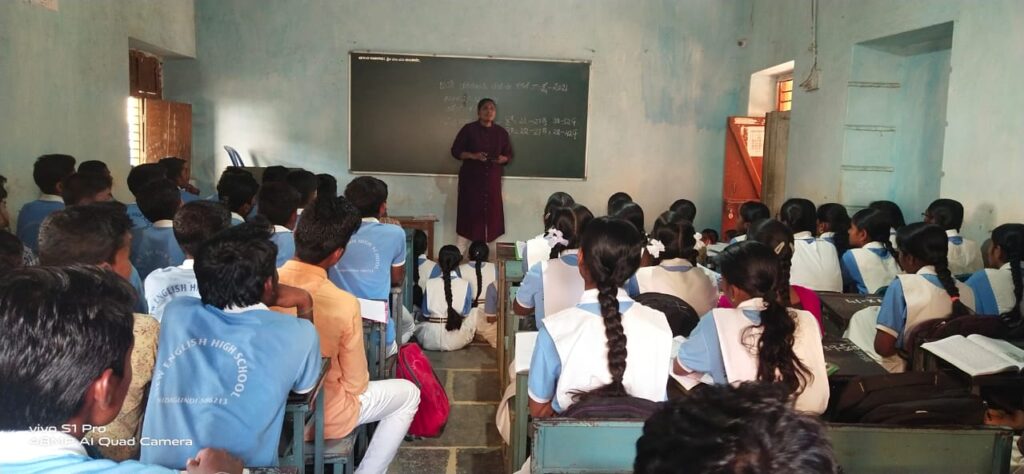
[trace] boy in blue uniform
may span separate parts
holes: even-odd
[[[346,198],[356,206],[362,217],[362,223],[351,239],[345,253],[337,264],[329,270],[329,277],[333,283],[359,298],[386,301],[392,287],[400,286],[405,278],[406,247],[404,230],[397,225],[380,223],[379,217],[387,215],[387,204],[388,188],[384,182],[374,177],[363,176],[350,181],[344,192]],[[397,352],[394,313],[387,322],[386,341],[390,353]]]
[[[120,462],[90,458],[81,440],[90,427],[101,427],[112,421],[119,412],[132,377],[130,361],[133,342],[132,290],[125,281],[113,272],[92,266],[24,268],[8,275],[0,284],[0,348],[0,385],[4,394],[0,403],[0,473],[35,473],[59,471],[65,473],[177,473],[169,468],[132,461]],[[190,472],[242,472],[242,464],[223,450],[197,449],[194,458],[181,457],[172,464],[186,466]]]
[[[264,185],[259,192],[259,214],[267,218],[274,227],[274,231],[270,238],[277,247],[276,267],[280,267],[295,255],[295,246],[293,232],[297,219],[297,210],[300,203],[300,194],[286,183],[272,182]]]
[[[300,217],[303,210],[311,206],[318,196],[319,181],[316,175],[311,172],[304,170],[294,170],[289,173],[287,177],[287,182],[300,196],[300,201],[298,207],[297,213]]]
[[[33,168],[33,178],[42,193],[38,200],[24,204],[18,216],[16,234],[28,248],[34,252],[38,252],[38,236],[40,224],[50,213],[64,208],[62,193],[62,181],[75,172],[75,158],[69,155],[61,154],[49,154],[38,157]]]
[[[143,280],[154,270],[182,264],[185,258],[184,254],[176,240],[173,231],[173,217],[182,203],[177,189],[173,183],[166,179],[151,182],[140,191],[138,204],[143,214],[153,225],[133,230],[132,262]]]
[[[132,168],[127,177],[127,185],[129,190],[137,201],[139,194],[143,192],[146,186],[153,181],[165,179],[166,175],[166,170],[160,165],[156,163],[148,163],[135,166]],[[129,217],[132,221],[133,229],[139,229],[150,226],[152,224],[142,213],[137,203],[130,203],[126,205],[127,211]]]
[[[231,225],[243,224],[255,206],[255,200],[260,187],[252,174],[242,168],[228,167],[222,174],[217,185],[217,192],[220,202],[226,206],[231,213]]]

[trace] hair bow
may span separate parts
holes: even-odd
[[[706,245],[703,241],[703,235],[699,232],[694,234],[695,244],[693,249],[700,251],[706,247]]]
[[[782,251],[788,247],[792,252],[793,248],[793,244],[783,241],[778,243],[778,244],[774,249],[774,253],[777,255],[781,254]]]
[[[565,246],[569,246],[569,241],[565,239],[563,233],[559,229],[551,228],[546,231],[544,238],[547,242],[550,248],[554,248],[555,246],[560,244]]]
[[[662,242],[656,239],[649,239],[648,243],[646,247],[647,252],[654,258],[659,258],[662,252],[664,252],[666,248]]]

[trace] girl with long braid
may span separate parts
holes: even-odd
[[[865,208],[854,214],[848,233],[851,249],[842,254],[841,265],[843,270],[844,282],[861,294],[874,294],[881,288],[885,287],[900,273],[895,250],[889,238],[890,222],[887,213],[875,209]]]
[[[1021,303],[1024,286],[1022,282],[1022,258],[1024,258],[1024,224],[1014,223],[1000,225],[993,230],[991,238],[992,244],[988,251],[988,259],[992,267],[976,272],[966,283],[975,292],[976,312],[980,315],[1002,315],[1011,323],[1021,320]]]
[[[539,333],[532,358],[529,379],[530,414],[536,417],[549,416],[561,412],[585,397],[636,397],[658,402],[665,400],[671,356],[672,338],[671,331],[663,314],[633,301],[622,286],[638,270],[644,238],[631,223],[618,219],[603,217],[592,221],[584,233],[579,254],[579,268],[587,289],[575,306],[547,316]]]
[[[413,240],[413,249],[416,256],[416,263],[413,267],[413,304],[418,307],[422,307],[423,289],[429,279],[438,275],[437,264],[427,257],[427,236],[425,232],[421,230],[415,230]]]
[[[496,346],[497,332],[496,324],[497,318],[497,290],[496,285],[497,269],[493,263],[488,262],[490,249],[486,242],[477,241],[470,245],[468,255],[468,262],[459,267],[460,275],[470,283],[470,292],[473,297],[471,308],[471,313],[475,319],[477,327],[477,333],[493,346]]]
[[[543,213],[542,220],[544,232],[524,242],[521,252],[522,269],[524,274],[528,272],[532,265],[547,259],[550,248],[546,239],[545,240],[546,231],[551,228],[553,214],[555,210],[559,208],[572,206],[575,202],[572,196],[564,192],[555,192],[549,196],[546,202]]]
[[[695,247],[697,243],[693,225],[679,213],[666,211],[655,222],[647,247],[647,252],[653,259],[653,266],[643,267],[637,271],[636,278],[640,293],[654,292],[676,296],[692,306],[699,315],[704,314],[715,306],[718,298],[716,283],[696,265],[698,253]]]
[[[441,275],[428,280],[426,284],[423,305],[423,313],[427,320],[417,325],[415,333],[417,339],[425,350],[452,351],[461,349],[472,341],[476,330],[476,319],[470,312],[473,297],[470,288],[470,283],[459,276],[457,269],[463,257],[455,245],[446,245],[440,249],[437,263]]]

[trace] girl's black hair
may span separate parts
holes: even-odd
[[[437,263],[441,271],[441,275],[443,280],[445,297],[447,305],[447,319],[445,329],[449,331],[457,330],[461,329],[464,317],[460,312],[454,309],[453,304],[453,298],[451,284],[451,275],[457,268],[461,262],[462,258],[461,253],[457,247],[453,245],[446,245],[439,250]]]
[[[634,202],[626,202],[611,216],[625,220],[633,224],[640,233],[645,233],[645,219],[643,210],[639,205]]]
[[[837,255],[843,255],[850,247],[848,231],[851,223],[851,220],[846,209],[843,205],[836,203],[827,203],[818,207],[817,212],[817,221],[828,223],[830,232],[834,232],[833,241],[837,251]],[[886,234],[888,239],[888,229],[886,229]]]
[[[479,112],[485,104],[490,103],[496,107],[496,103],[493,99],[489,98],[483,98],[478,101],[477,107],[477,111]]]
[[[478,301],[483,290],[482,265],[489,259],[489,248],[486,242],[478,241],[472,243],[468,250],[469,256],[469,260],[474,263],[477,281],[476,288],[476,293],[471,306],[475,309],[478,305]]]
[[[413,250],[415,258],[413,268],[413,298],[414,304],[422,307],[423,293],[423,289],[419,283],[420,278],[419,271],[419,264],[418,257],[426,253],[427,249],[427,234],[423,231],[418,229],[414,231],[413,240]]]
[[[948,238],[944,229],[936,225],[921,222],[906,225],[897,232],[897,243],[901,253],[912,256],[926,265],[933,265],[940,282],[952,301],[952,316],[970,315],[972,312],[964,303],[959,300],[960,294],[948,266]]]
[[[964,213],[964,209],[961,203],[955,200],[949,199],[937,199],[930,204],[925,212],[933,221],[933,223],[941,227],[945,230],[955,230],[959,231],[963,223]]]
[[[1022,275],[1021,262],[1024,257],[1024,224],[1002,224],[992,231],[992,245],[999,247],[1003,251],[1005,261],[1010,264],[1014,293],[1014,305],[1012,309],[1001,315],[1007,322],[1017,322],[1021,320],[1021,302],[1024,291],[1024,283],[1022,283]]]
[[[624,192],[616,192],[610,196],[607,202],[607,215],[613,215],[620,207],[626,203],[633,202],[633,198],[628,194]]]
[[[869,208],[865,208],[854,214],[852,222],[857,228],[865,231],[871,242],[878,242],[882,244],[890,255],[895,258],[896,254],[890,239],[890,229],[892,225],[887,213],[876,209]]]
[[[557,208],[562,207],[567,207],[576,203],[570,194],[563,192],[554,192],[548,199],[544,207],[543,222],[546,230],[551,225],[550,220],[552,212]]]
[[[697,209],[694,203],[687,199],[678,199],[670,206],[669,210],[680,214],[687,220],[691,222],[695,220]]]
[[[770,211],[766,205],[757,201],[746,201],[740,207],[739,214],[743,221],[749,224],[751,224],[760,220],[770,218]]]
[[[557,258],[562,251],[569,249],[577,249],[580,245],[580,239],[586,227],[593,219],[593,215],[589,209],[582,205],[578,204],[573,204],[569,206],[558,208],[552,211],[551,216],[551,223],[549,227],[561,231],[564,239],[568,241],[568,245],[562,244],[555,245],[551,250],[549,258]]]
[[[879,210],[885,212],[888,216],[893,229],[898,230],[905,226],[906,222],[902,210],[895,202],[884,200],[874,201],[869,204],[870,208]]]
[[[722,276],[728,283],[745,291],[752,297],[762,297],[767,307],[761,313],[761,335],[757,344],[758,372],[756,381],[768,383],[778,382],[791,394],[799,394],[813,376],[793,350],[796,327],[796,320],[789,312],[785,303],[780,301],[779,259],[772,248],[760,242],[749,240],[728,246],[718,256]],[[746,339],[746,334],[741,336]]]
[[[710,228],[706,228],[701,231],[702,236],[708,238],[712,244],[719,242],[719,235],[718,231]]]
[[[790,277],[792,260],[794,253],[794,242],[793,233],[786,224],[774,219],[766,219],[754,224],[748,234],[751,240],[762,243],[770,248],[776,255],[778,259],[778,273],[775,290],[778,295],[778,299],[783,306],[788,308],[791,304],[790,295]]]
[[[608,369],[611,375],[611,383],[585,393],[574,394],[575,401],[590,397],[624,397],[628,395],[623,384],[623,377],[626,369],[627,341],[622,324],[622,320],[617,297],[618,291],[639,268],[642,248],[645,238],[632,224],[623,220],[609,217],[601,217],[593,220],[587,227],[583,235],[581,246],[582,258],[581,265],[585,266],[589,279],[597,286],[599,302],[607,340],[607,351]]]
[[[809,200],[801,198],[793,198],[786,201],[782,206],[779,213],[779,218],[783,223],[787,224],[794,233],[809,231],[813,233],[816,229],[817,212],[814,204]]]
[[[654,224],[650,237],[659,241],[665,246],[665,250],[654,260],[656,264],[668,259],[681,258],[688,259],[692,265],[697,263],[698,252],[694,247],[696,246],[695,231],[692,224],[679,213],[667,211],[660,215]]]
[[[648,292],[635,296],[634,301],[663,313],[674,336],[688,337],[699,322],[700,316],[693,307],[683,300],[673,295],[654,292]]]

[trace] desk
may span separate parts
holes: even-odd
[[[436,216],[429,215],[425,216],[387,216],[398,221],[403,228],[423,231],[427,237],[427,255],[429,259],[434,259],[434,233],[435,225],[438,220]]]
[[[511,418],[510,451],[508,458],[508,468],[507,472],[512,473],[520,469],[527,459],[527,453],[529,418],[528,371],[521,371],[516,373],[516,391],[512,409],[510,413]]]
[[[858,376],[884,375],[888,373],[884,368],[851,341],[830,336],[825,336],[822,341],[824,355],[826,362],[838,366],[838,371],[830,377],[830,380],[843,379],[848,380]]]
[[[519,268],[521,274],[521,267],[516,259],[515,243],[505,242],[497,242],[496,247],[496,266],[497,276],[496,287],[498,300],[497,305],[497,353],[497,365],[500,373],[504,373],[509,363],[506,359],[504,350],[506,346],[506,323],[507,309],[510,303],[508,299],[508,274],[510,268]],[[499,393],[504,393],[506,382],[505,377],[499,376]]]
[[[837,337],[842,337],[854,313],[870,306],[880,306],[883,298],[882,296],[842,293],[820,292],[818,295],[822,304],[823,321],[826,334]]]
[[[981,395],[983,389],[988,388],[1006,389],[1010,388],[1024,393],[1024,375],[1018,372],[1002,372],[993,374],[972,376],[924,348],[920,348],[915,351],[914,358],[911,362],[913,370],[928,371],[941,371],[946,373],[970,387],[971,392],[976,395]],[[1024,346],[1024,341],[1006,341],[1018,347]]]
[[[304,449],[304,428],[310,417],[314,417],[314,474],[323,474],[324,468],[324,397],[322,391],[326,374],[330,367],[330,358],[321,358],[321,369],[314,389],[305,394],[290,394],[286,402],[285,415],[285,426],[282,432],[282,440],[286,440],[288,431],[287,424],[291,420],[291,430],[290,449],[286,446],[280,460],[281,466],[294,466],[301,472],[305,472]]]

